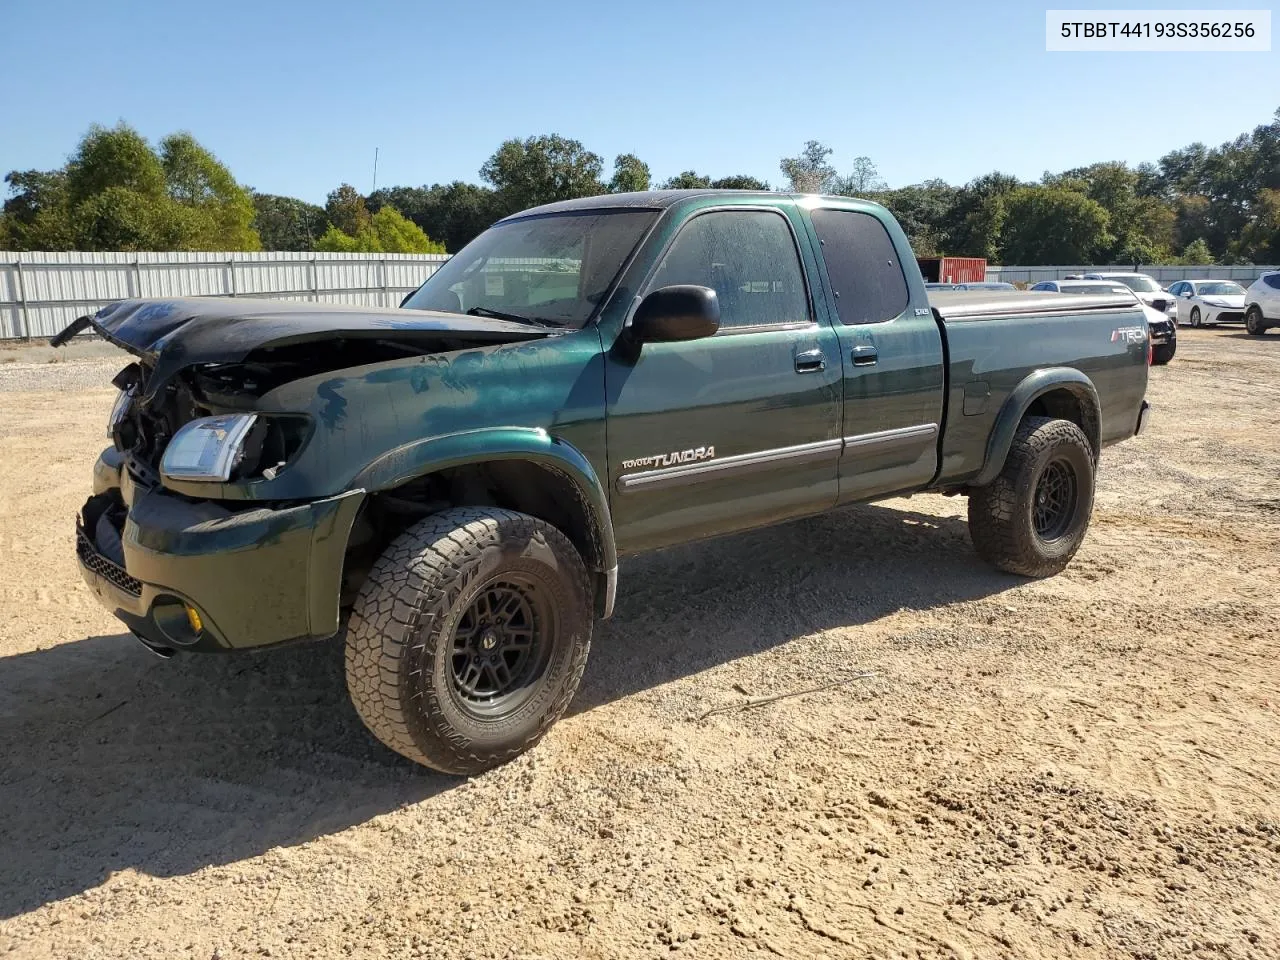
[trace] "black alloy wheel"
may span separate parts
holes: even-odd
[[[1046,543],[1060,539],[1070,526],[1076,510],[1077,494],[1077,482],[1075,472],[1070,463],[1063,459],[1056,459],[1047,464],[1037,483],[1033,508],[1033,522],[1037,536]]]
[[[553,634],[557,626],[555,612],[533,581],[505,578],[482,585],[460,618],[454,633],[451,663],[454,692],[463,707],[480,717],[504,713],[514,708],[545,671],[548,651],[555,641],[547,635]]]

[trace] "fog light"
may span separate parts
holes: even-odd
[[[198,634],[202,631],[203,627],[202,620],[198,612],[190,605],[186,605],[186,613],[188,622],[194,632]]]

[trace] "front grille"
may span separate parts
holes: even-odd
[[[1241,322],[1243,319],[1243,312],[1222,311],[1216,315],[1214,322]]]
[[[77,522],[76,535],[76,548],[78,557],[83,564],[96,574],[104,578],[122,590],[134,596],[141,596],[143,583],[130,575],[123,569],[99,553],[79,522]]]

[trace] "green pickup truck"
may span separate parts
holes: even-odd
[[[884,207],[847,198],[730,191],[671,191],[594,197],[544,206],[503,219],[444,264],[396,309],[228,299],[124,300],[68,326],[55,345],[88,328],[137,357],[113,381],[120,390],[90,496],[77,519],[77,551],[85,581],[152,651],[235,651],[344,634],[348,688],[360,715],[380,741],[409,758],[442,771],[470,774],[501,763],[531,746],[566,709],[583,674],[595,620],[612,615],[621,556],[907,493],[968,494],[970,534],[979,555],[999,569],[1035,578],[1062,571],[1086,535],[1100,449],[1144,429],[1150,342],[1145,316],[1131,298],[983,292],[928,296],[904,234]]]

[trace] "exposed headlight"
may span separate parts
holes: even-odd
[[[244,441],[258,418],[252,414],[231,414],[203,418],[191,421],[180,428],[166,448],[161,463],[161,475],[175,479],[198,481],[227,481],[243,455]]]
[[[120,391],[113,405],[109,418],[106,433],[109,438],[114,438],[115,427],[124,419],[133,400],[136,389],[132,386],[127,389]]]

